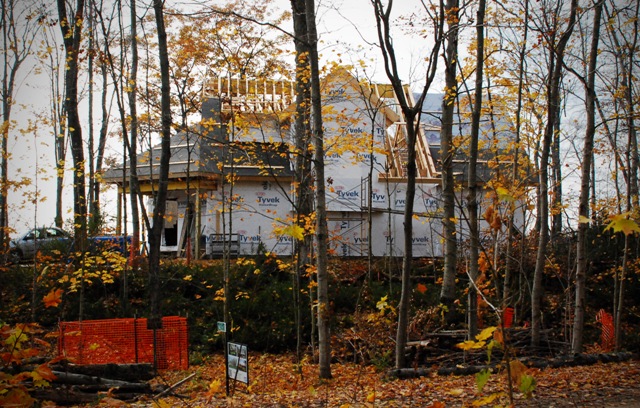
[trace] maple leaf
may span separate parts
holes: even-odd
[[[488,327],[486,328],[480,333],[475,338],[479,341],[483,341],[488,339],[492,337],[494,332],[497,328],[493,326],[492,327]]]
[[[418,283],[417,288],[418,292],[419,292],[423,294],[427,291],[427,286],[421,283]]]
[[[630,235],[635,232],[640,234],[640,227],[635,221],[628,219],[630,212],[620,214],[610,217],[610,222],[605,229],[605,231],[611,229],[615,233],[619,232],[623,232],[626,236]]]
[[[55,380],[56,376],[48,365],[40,365],[31,373],[34,383],[34,385],[39,386],[48,386],[50,381]]]
[[[282,234],[290,236],[300,241],[304,239],[304,229],[298,225],[290,225],[282,229]]]
[[[521,380],[519,386],[520,391],[525,395],[525,398],[531,398],[536,386],[536,381],[534,377],[528,374],[526,374],[521,377]]]
[[[63,290],[61,289],[57,289],[55,290],[51,290],[43,299],[46,308],[52,307],[56,307],[61,303]]]
[[[476,380],[476,384],[478,393],[481,393],[490,378],[491,374],[490,370],[488,369],[483,369],[475,375]]]
[[[526,374],[527,368],[523,363],[518,360],[512,360],[510,363],[510,370],[512,382],[516,384],[520,384],[521,382],[522,377]]]

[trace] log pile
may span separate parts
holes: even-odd
[[[553,368],[592,365],[599,362],[606,363],[627,361],[637,357],[633,353],[627,352],[619,352],[615,353],[587,354],[566,355],[550,358],[520,358],[519,360],[527,366],[538,368]],[[404,379],[423,377],[433,374],[442,375],[469,375],[477,373],[485,369],[497,369],[498,363],[492,364],[462,364],[432,368],[422,367],[398,369],[391,370],[387,373],[388,377]]]
[[[51,387],[35,389],[30,392],[33,398],[44,401],[53,401],[57,406],[84,404],[95,402],[104,395],[108,395],[113,398],[125,401],[131,401],[142,395],[156,395],[164,392],[167,388],[163,386],[151,386],[147,381],[154,378],[155,374],[151,364],[112,364],[90,365],[76,365],[64,362],[49,365],[56,378],[52,382]]]

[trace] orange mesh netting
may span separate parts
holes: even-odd
[[[147,328],[147,319],[141,318],[127,318],[121,319],[92,320],[79,322],[61,322],[58,344],[58,354],[77,364],[138,363],[154,363],[154,331]],[[188,346],[186,318],[178,317],[163,317],[162,322],[162,329],[156,330],[157,369],[188,369]]]

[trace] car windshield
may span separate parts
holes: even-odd
[[[64,234],[62,233],[63,232],[53,228],[50,228],[46,230],[47,234],[47,237],[53,238],[64,237]]]
[[[39,229],[35,230],[33,230],[27,233],[24,237],[25,240],[30,240],[39,239],[43,237],[43,234],[41,230]]]

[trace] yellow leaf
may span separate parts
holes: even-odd
[[[473,349],[476,345],[476,342],[474,341],[468,340],[461,343],[456,344],[456,348],[457,347],[463,350],[469,350]]]
[[[283,235],[287,235],[292,237],[298,240],[303,240],[304,238],[304,229],[298,225],[292,225],[285,227],[282,231]]]
[[[168,402],[165,400],[160,400],[158,401],[154,401],[154,405],[158,408],[170,408],[174,406],[173,404]]]
[[[461,396],[464,392],[464,390],[460,388],[454,388],[449,391],[449,394],[453,396]]]
[[[209,393],[212,394],[217,394],[221,392],[222,390],[221,382],[218,380],[213,380],[209,385]]]
[[[373,391],[367,395],[366,401],[370,403],[373,403],[375,400],[375,392]]]
[[[387,297],[389,296],[383,296],[376,304],[376,308],[380,310],[384,310],[387,306],[388,305],[387,301]]]
[[[488,339],[492,337],[493,333],[496,329],[497,328],[493,326],[485,328],[481,333],[479,333],[475,338],[479,341],[483,341]]]
[[[478,407],[490,405],[501,395],[498,393],[494,393],[477,400],[472,403],[473,406],[477,406]]]
[[[587,224],[593,221],[589,218],[582,215],[580,215],[579,218],[579,223]]]
[[[498,187],[496,190],[497,193],[499,198],[503,201],[511,202],[516,201],[514,197],[507,189],[502,187]]]
[[[611,229],[615,232],[623,232],[626,236],[630,235],[635,232],[640,234],[640,228],[636,222],[627,218],[629,216],[629,212],[624,213],[620,214],[610,217],[611,221],[610,222],[605,229],[605,231]]]

